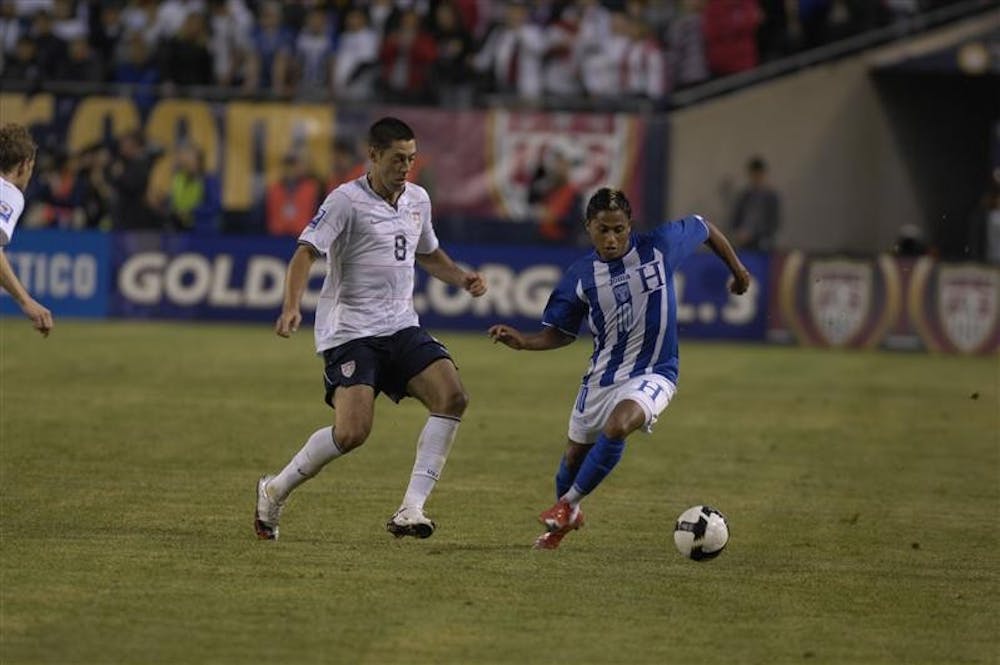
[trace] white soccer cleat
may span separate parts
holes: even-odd
[[[267,490],[267,486],[273,475],[263,475],[257,483],[257,499],[254,525],[256,533],[259,539],[276,540],[279,535],[279,524],[283,503],[272,499]]]
[[[435,529],[435,523],[424,515],[422,509],[412,506],[403,506],[394,514],[386,524],[386,529],[396,537],[412,536],[421,539],[427,538],[432,535]]]

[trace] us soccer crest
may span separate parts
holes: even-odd
[[[844,258],[808,258],[799,251],[786,256],[779,279],[781,313],[799,341],[806,344],[837,347],[871,347],[877,345],[887,330],[899,317],[901,297],[898,269],[889,257],[883,256],[875,260],[859,260]]]
[[[569,180],[583,193],[600,186],[623,187],[636,154],[636,120],[624,114],[592,114],[515,112],[493,110],[488,120],[488,153],[493,167],[489,170],[490,188],[501,214],[512,219],[521,219],[533,216],[528,200],[528,190],[537,169],[558,158],[569,160]]]
[[[354,360],[353,360],[340,364],[340,371],[342,375],[346,378],[350,378],[354,373],[356,368],[356,364]]]
[[[969,354],[994,352],[1000,344],[1000,269],[972,264],[940,264],[927,257],[916,264],[908,295],[911,316],[922,340],[929,350],[958,352]]]

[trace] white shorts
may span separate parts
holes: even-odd
[[[625,400],[635,401],[644,411],[646,418],[643,429],[649,433],[660,415],[670,402],[676,391],[676,387],[671,381],[659,374],[647,374],[630,379],[623,383],[605,387],[582,386],[570,416],[568,434],[569,441],[589,444],[595,442],[616,405]]]

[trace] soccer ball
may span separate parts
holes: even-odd
[[[684,556],[697,561],[709,560],[718,556],[727,545],[729,538],[728,524],[726,518],[720,511],[706,505],[698,505],[685,510],[677,519],[674,531],[674,542],[679,552]]]

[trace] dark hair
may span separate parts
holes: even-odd
[[[598,190],[592,195],[587,204],[585,218],[588,220],[594,219],[601,211],[622,211],[627,218],[631,220],[632,213],[630,204],[624,192],[618,189],[603,187]]]
[[[403,121],[393,117],[383,117],[374,123],[369,129],[368,140],[369,146],[377,150],[383,150],[388,148],[396,141],[406,141],[414,139],[415,135],[412,129]]]
[[[18,167],[22,163],[34,157],[37,150],[37,145],[26,128],[22,125],[14,123],[8,123],[0,126],[0,172],[6,173]]]
[[[749,171],[754,172],[763,172],[767,171],[767,163],[762,157],[758,156],[753,156],[748,162],[747,167]]]

